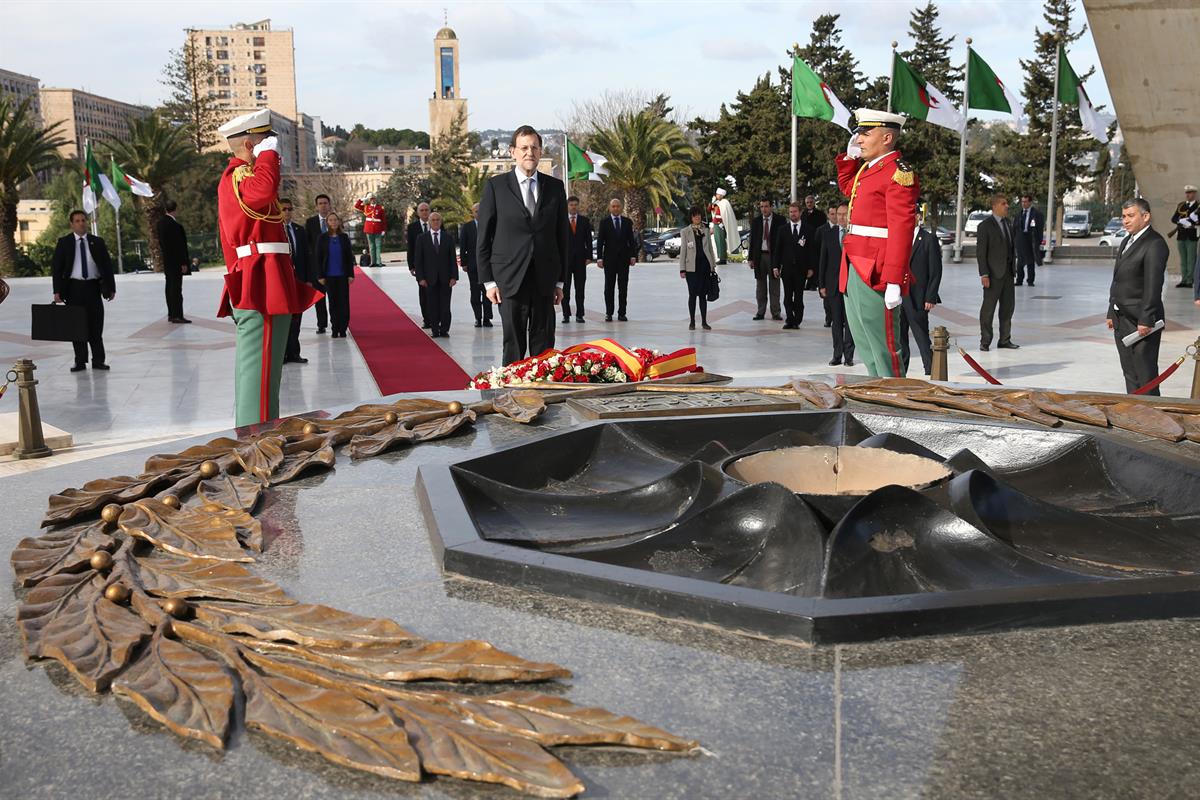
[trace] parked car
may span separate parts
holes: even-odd
[[[681,235],[677,230],[672,237],[666,238],[662,241],[662,252],[668,257],[673,259],[678,258],[681,248]]]
[[[964,238],[972,238],[976,237],[979,224],[986,218],[991,215],[991,211],[974,211],[969,213],[963,231]]]
[[[1103,232],[1106,234],[1113,234],[1122,229],[1122,221],[1120,217],[1112,217],[1105,226]]]
[[[1120,229],[1114,232],[1107,232],[1099,239],[1099,245],[1115,248],[1119,247],[1123,240],[1128,234],[1124,229]]]
[[[1091,233],[1090,218],[1090,211],[1069,211],[1064,214],[1062,230],[1064,238],[1074,237],[1083,238],[1090,237]]]
[[[667,240],[674,237],[678,237],[680,229],[674,228],[659,231],[647,230],[643,232],[643,247],[647,260],[652,261],[659,255],[664,253],[664,245]]]
[[[954,243],[956,236],[955,232],[944,227],[938,226],[936,229],[935,234],[941,244],[945,245]]]

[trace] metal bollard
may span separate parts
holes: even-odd
[[[8,379],[16,382],[19,392],[18,443],[13,455],[18,459],[28,459],[45,457],[52,454],[52,450],[46,446],[43,434],[39,407],[35,388],[38,382],[33,376],[36,366],[32,360],[26,358],[17,360],[9,372]]]
[[[946,326],[938,326],[933,329],[932,340],[932,354],[931,379],[935,381],[948,381],[948,364],[949,334]]]
[[[1192,384],[1190,398],[1196,400],[1200,400],[1200,337],[1198,337],[1194,344],[1188,348],[1189,353],[1194,361],[1194,371]]]

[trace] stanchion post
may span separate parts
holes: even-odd
[[[948,364],[949,334],[945,326],[936,326],[932,335],[932,358],[931,379],[935,381],[948,381]]]
[[[1195,400],[1200,400],[1200,336],[1195,342],[1189,350],[1194,362],[1194,371],[1190,397]]]
[[[46,446],[43,434],[39,407],[35,388],[38,382],[33,376],[36,366],[31,359],[24,358],[16,361],[9,375],[10,379],[15,380],[19,391],[18,443],[13,455],[18,459],[28,459],[45,457],[52,454],[51,449]]]

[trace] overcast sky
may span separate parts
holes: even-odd
[[[185,27],[214,27],[271,18],[273,28],[293,28],[300,110],[347,128],[359,121],[370,127],[428,129],[428,100],[434,88],[432,37],[442,23],[444,9],[461,42],[460,82],[469,106],[471,129],[510,128],[525,122],[551,128],[566,119],[574,100],[608,89],[634,88],[670,94],[675,107],[706,118],[783,61],[791,42],[807,43],[813,18],[829,10],[840,10],[844,43],[855,51],[861,70],[870,76],[887,73],[892,39],[907,47],[908,17],[917,0],[849,0],[842,2],[626,2],[594,0],[587,2],[306,2],[88,2],[63,0],[53,3],[16,3],[5,8],[5,24],[0,33],[0,67],[38,77],[45,86],[72,87],[127,101],[155,106],[165,95],[159,79],[168,51],[181,45]],[[1020,93],[1022,82],[1018,59],[1032,57],[1034,27],[1045,27],[1041,0],[945,0],[939,3],[942,32],[956,34],[955,60],[964,59],[964,36],[973,36],[975,49],[1008,85]],[[1111,104],[1090,32],[1069,51],[1076,72],[1098,69],[1086,85],[1094,103]],[[1076,2],[1079,25],[1087,19]]]

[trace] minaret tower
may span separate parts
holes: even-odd
[[[449,130],[454,119],[461,113],[465,124],[467,119],[467,100],[462,97],[459,80],[459,41],[455,32],[447,26],[443,26],[437,33],[434,40],[434,63],[435,89],[429,104],[429,130],[431,142],[439,138],[441,134]]]

